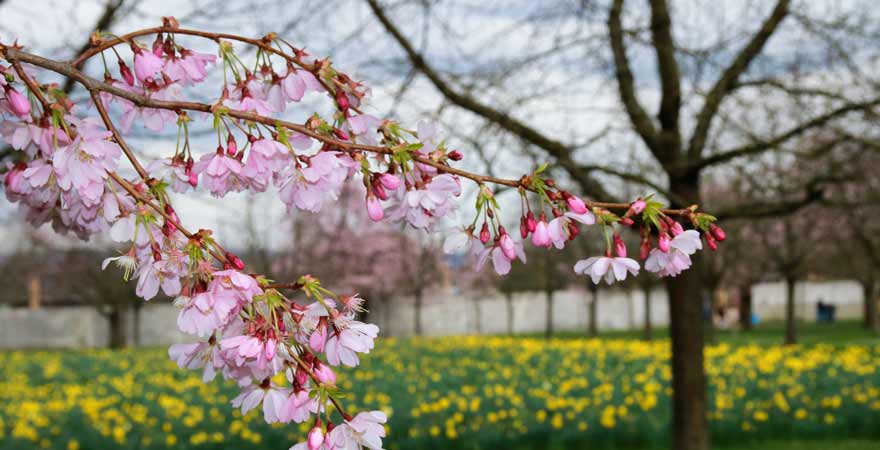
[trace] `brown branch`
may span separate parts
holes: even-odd
[[[632,123],[635,130],[659,160],[660,155],[656,153],[658,146],[656,145],[657,131],[651,119],[639,101],[636,95],[633,76],[629,63],[624,42],[621,17],[624,0],[615,0],[610,9],[608,21],[609,35],[619,92],[624,108]]]
[[[778,0],[772,14],[765,20],[760,29],[737,55],[710,90],[706,96],[703,107],[696,117],[696,124],[688,146],[687,154],[689,160],[695,160],[699,158],[707,141],[712,122],[718,111],[722,102],[727,95],[735,86],[739,78],[748,68],[751,63],[761,52],[764,46],[777,29],[779,25],[788,13],[789,0]]]
[[[599,183],[578,169],[578,165],[572,157],[572,149],[567,145],[545,135],[538,130],[502,111],[493,108],[464,93],[459,92],[444,80],[440,75],[424,58],[385,13],[377,0],[365,0],[376,17],[386,30],[404,51],[413,67],[426,76],[436,89],[451,103],[480,116],[505,130],[542,149],[555,158],[560,165],[579,183],[586,194],[597,198],[607,198],[611,197]]]
[[[0,47],[0,53],[13,63],[24,62],[73,78],[91,92],[105,92],[129,100],[137,106],[169,110],[177,112],[184,110],[208,113],[213,113],[216,106],[197,102],[156,100],[134,92],[128,91],[90,77],[77,70],[71,63],[59,62],[28,53],[15,48]],[[390,155],[396,151],[392,148],[379,146],[364,145],[335,139],[316,132],[303,125],[293,123],[248,112],[229,110],[226,114],[231,117],[274,127],[277,125],[308,136],[339,150],[349,152],[362,151]],[[431,166],[443,172],[469,179],[479,184],[495,184],[529,190],[533,190],[528,184],[525,176],[517,180],[492,177],[468,172],[428,158],[413,155],[414,161]],[[597,202],[587,202],[588,206],[619,210],[629,209],[629,203]],[[664,209],[663,212],[669,215],[685,215],[690,213],[690,209]]]
[[[662,97],[658,117],[664,134],[674,134],[673,138],[680,140],[679,131],[679,117],[681,102],[680,72],[675,54],[676,48],[672,34],[670,13],[666,0],[651,0],[651,27],[653,44],[657,57],[659,74],[661,82]]]
[[[880,104],[880,98],[869,101],[853,103],[846,105],[791,128],[783,133],[765,140],[761,140],[745,145],[714,154],[690,163],[691,169],[699,169],[726,162],[732,159],[762,153],[795,138],[812,129],[822,126],[835,119],[852,112],[868,110]]]
[[[117,18],[116,14],[126,1],[124,0],[109,0],[106,4],[103,14],[100,16],[93,29],[97,31],[107,30]],[[69,77],[65,79],[62,89],[65,93],[70,93],[75,85],[75,81]],[[92,46],[91,40],[88,40],[81,45],[74,53],[74,55],[79,55],[89,50]]]

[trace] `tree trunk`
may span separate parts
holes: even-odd
[[[588,335],[591,337],[598,337],[598,317],[597,319],[598,311],[598,286],[590,281],[588,281],[588,289],[590,292],[589,315],[588,322]]]
[[[507,334],[511,336],[514,332],[514,309],[513,296],[512,292],[508,291],[509,292],[505,292],[505,296],[507,312]]]
[[[553,297],[554,293],[552,289],[546,289],[545,292],[546,314],[545,315],[545,338],[549,340],[552,336],[554,331],[553,328]]]
[[[714,322],[715,312],[715,308],[714,287],[712,283],[703,281],[703,288],[700,293],[703,315],[703,326],[705,327],[704,340],[706,342],[712,343],[715,339],[715,326]]]
[[[651,302],[651,286],[645,283],[642,287],[644,300],[644,314],[643,337],[645,341],[652,341],[653,337],[652,319]]]
[[[786,277],[786,303],[785,326],[785,345],[791,345],[796,344],[797,340],[796,329],[795,304],[795,286],[796,280],[792,277]]]
[[[673,421],[673,449],[678,450],[707,450],[709,446],[709,427],[707,419],[707,405],[706,382],[704,367],[703,341],[702,280],[701,253],[692,256],[693,266],[676,277],[666,278],[668,294],[672,351]],[[682,176],[670,177],[670,188],[673,193],[693,203],[699,204],[699,173]],[[673,207],[687,207],[688,205],[673,204]]]
[[[109,344],[110,348],[118,349],[126,347],[126,340],[125,325],[122,308],[114,305],[106,317],[108,321],[109,329]]]
[[[751,286],[744,284],[739,287],[739,296],[740,304],[739,308],[740,312],[740,323],[742,331],[748,331],[752,330],[752,303]]]
[[[479,335],[482,331],[481,323],[482,321],[480,304],[479,299],[476,295],[473,299],[473,304],[475,320],[475,333]]]
[[[414,295],[414,336],[422,336],[422,312],[423,294],[422,289],[416,289]]]
[[[143,302],[136,300],[133,305],[133,322],[132,327],[133,341],[133,345],[138,348],[141,344],[141,309],[143,306]]]
[[[873,278],[862,283],[863,287],[864,305],[864,322],[865,328],[876,334],[880,334],[880,317],[878,317],[878,312],[877,299],[875,295],[875,289],[876,283]]]

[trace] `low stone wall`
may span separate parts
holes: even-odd
[[[33,309],[0,307],[0,349],[78,348],[107,346],[109,339],[109,325],[105,317],[92,307],[68,307]],[[508,332],[508,307],[506,298],[499,293],[480,296],[448,290],[426,296],[422,309],[422,334],[430,336],[465,334],[500,334]],[[798,318],[811,321],[816,319],[816,304],[821,301],[837,306],[837,319],[853,319],[862,317],[862,291],[858,282],[848,281],[798,283],[795,292]],[[176,330],[177,309],[171,304],[152,301],[144,305],[138,313],[140,326],[134,328],[135,312],[129,310],[124,319],[130,344],[153,346],[194,341],[190,337]],[[597,323],[600,330],[641,329],[645,315],[643,292],[603,288],[598,293]],[[559,331],[586,331],[589,318],[589,291],[573,289],[554,293],[552,305],[553,329]],[[412,298],[402,298],[383,302],[374,302],[369,320],[379,325],[384,336],[408,336],[414,334],[415,310]],[[514,333],[542,332],[545,328],[546,305],[543,293],[528,292],[512,295],[513,316],[512,323]],[[763,320],[778,320],[784,317],[785,283],[762,283],[752,288],[755,313]],[[669,320],[667,297],[664,289],[658,288],[651,293],[652,323],[656,328],[667,325]],[[139,340],[134,338],[134,329],[139,329]]]

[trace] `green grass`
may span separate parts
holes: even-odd
[[[862,440],[852,439],[854,440],[828,440],[806,441],[778,441],[760,442],[727,447],[714,447],[719,450],[877,450],[880,446],[880,441]]]
[[[861,321],[855,320],[837,321],[832,324],[818,324],[814,322],[798,322],[797,327],[799,344],[812,345],[820,343],[837,344],[880,344],[880,337],[861,326]],[[774,345],[781,344],[784,340],[784,321],[769,321],[759,324],[750,331],[714,329],[705,333],[707,343],[726,343],[734,345],[754,344],[767,345]],[[600,330],[598,337],[602,339],[643,339],[643,330]],[[558,338],[583,338],[587,332],[563,331],[553,335]],[[669,339],[669,331],[666,327],[653,329],[653,339]],[[525,337],[542,337],[544,333],[530,333],[519,335]]]

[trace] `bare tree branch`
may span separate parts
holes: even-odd
[[[630,68],[623,37],[621,17],[624,0],[615,0],[610,10],[608,22],[609,34],[620,95],[625,109],[636,131],[652,151],[657,150],[656,139],[656,129],[651,119],[636,97],[633,74]]]
[[[779,0],[772,13],[765,21],[760,29],[734,59],[730,66],[725,70],[706,96],[702,110],[697,115],[695,128],[690,140],[687,151],[689,160],[695,160],[699,157],[705,145],[712,121],[720,107],[721,103],[728,93],[732,90],[740,76],[745,72],[752,61],[761,53],[764,46],[777,29],[779,25],[788,13],[789,0]]]

